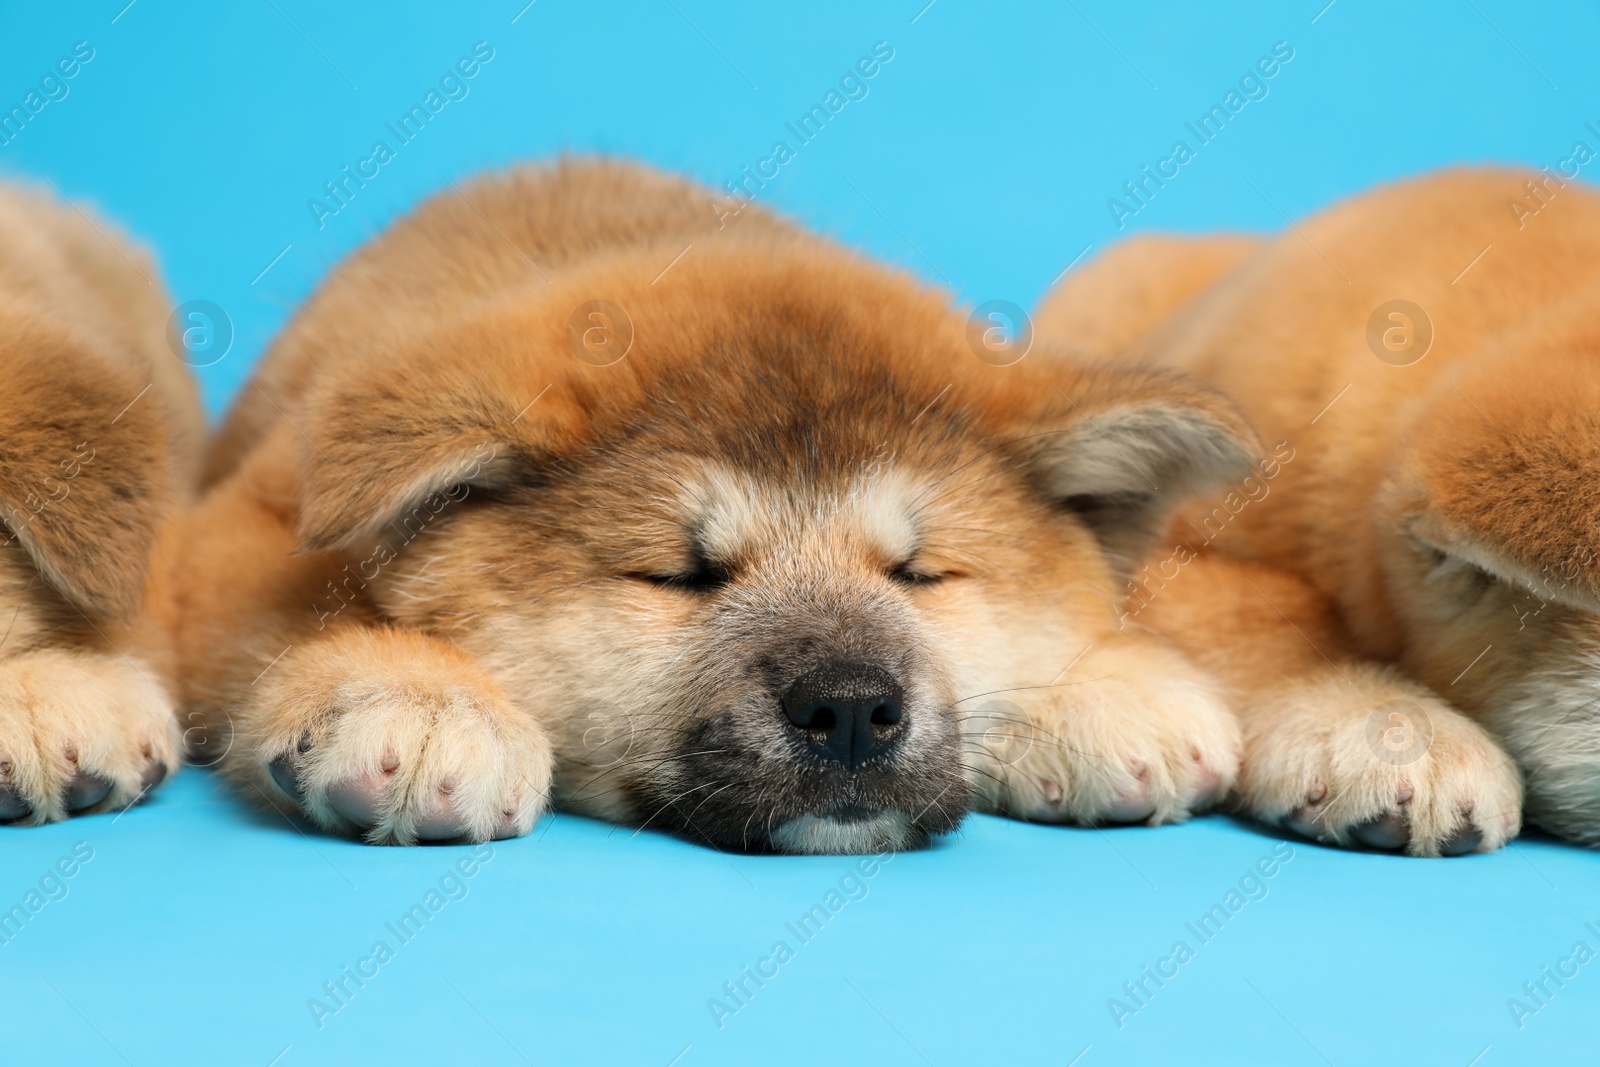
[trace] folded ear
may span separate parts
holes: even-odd
[[[44,580],[83,611],[111,618],[125,617],[138,607],[159,521],[167,508],[170,477],[166,427],[148,383],[94,359],[52,332],[8,321],[0,347],[0,517],[7,526],[6,543],[20,546]]]
[[[474,489],[499,490],[531,478],[552,449],[574,406],[572,390],[540,378],[525,361],[511,357],[494,360],[461,356],[474,346],[459,342],[451,354],[430,353],[425,346],[376,370],[366,362],[318,387],[309,399],[305,421],[297,420],[309,444],[304,456],[299,533],[302,549],[323,550],[363,545],[389,532],[410,541],[409,518],[423,507],[433,513],[445,493],[458,500]]]
[[[1079,368],[1057,363],[1050,381],[1034,386],[1046,399],[1032,416],[1036,428],[1022,438],[1023,448],[1040,488],[1062,506],[1078,514],[1120,569],[1134,567],[1164,530],[1173,511],[1185,498],[1212,490],[1249,474],[1260,446],[1252,427],[1231,402],[1180,374],[1102,366]]]
[[[1385,504],[1415,543],[1438,556],[1438,563],[1461,563],[1543,599],[1590,612],[1600,611],[1600,481],[1594,474],[1600,466],[1600,382],[1592,372],[1595,338],[1586,345],[1533,349],[1510,347],[1502,361],[1450,380],[1449,387],[1436,390],[1408,437],[1408,448],[1386,490]]]
[[[299,522],[301,547],[311,550],[326,550],[368,543],[441,494],[461,495],[464,490],[502,488],[515,478],[517,461],[501,428],[515,415],[482,397],[441,395],[426,403],[388,386],[365,391],[336,390],[322,396],[309,421],[312,450],[306,458]]]

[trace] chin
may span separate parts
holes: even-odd
[[[907,814],[897,811],[878,811],[862,815],[799,816],[774,829],[770,835],[771,846],[776,852],[796,854],[855,854],[916,849],[926,843],[927,835]]]

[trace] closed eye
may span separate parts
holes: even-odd
[[[699,559],[691,569],[675,572],[638,572],[627,576],[660,587],[676,588],[698,593],[713,592],[729,584],[733,576],[731,570],[725,566],[709,560]]]
[[[948,575],[941,573],[932,572],[915,567],[912,560],[906,560],[897,564],[888,571],[888,577],[897,583],[910,586],[917,586],[934,584],[943,581]]]

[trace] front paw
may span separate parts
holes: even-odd
[[[150,675],[120,655],[65,649],[43,649],[0,660],[0,823],[43,824],[73,815],[126,808],[177,768],[182,739],[169,697]]]
[[[1521,822],[1522,784],[1515,763],[1481,726],[1416,684],[1385,668],[1347,663],[1340,674],[1295,684],[1246,719],[1246,756],[1239,783],[1239,806],[1251,816],[1311,838],[1344,846],[1359,845],[1423,857],[1496,850],[1517,833]]]
[[[232,754],[233,769],[281,805],[289,801],[317,825],[332,832],[358,835],[370,843],[406,845],[429,841],[497,839],[525,835],[545,808],[553,766],[550,748],[537,724],[512,710],[501,690],[470,659],[421,635],[361,631],[290,655],[275,669],[280,674],[248,719],[246,743]]]
[[[1176,823],[1219,802],[1231,789],[1239,764],[1241,746],[1238,722],[1219,697],[1211,679],[1170,648],[1142,644],[1087,653],[1066,678],[1047,688],[1012,690],[967,713],[965,729],[975,755],[973,782],[983,810],[1035,821],[1092,825],[1126,823]]]

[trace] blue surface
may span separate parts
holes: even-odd
[[[980,818],[930,852],[893,857],[805,944],[785,929],[854,870],[853,859],[739,858],[565,816],[503,844],[404,945],[387,928],[471,853],[465,849],[368,850],[240,807],[205,772],[189,771],[138,810],[37,830],[0,830],[0,907],[19,901],[80,841],[94,854],[0,950],[0,1063],[265,1064],[368,1063],[1067,1063],[1497,1064],[1593,1061],[1600,964],[1587,963],[1562,988],[1543,976],[1582,943],[1599,952],[1600,856],[1533,838],[1495,856],[1429,863],[1301,846],[1207,944],[1187,929],[1277,845],[1261,832],[1217,817],[1166,830],[1064,831]],[[0,110],[9,110],[79,40],[95,53],[0,152],[0,169],[93,201],[158,248],[176,298],[217,303],[235,328],[231,350],[201,373],[211,410],[223,407],[274,330],[335,262],[422,196],[484,167],[576,148],[636,155],[720,185],[759,161],[876,41],[895,56],[758,197],[976,302],[1004,298],[1029,307],[1069,261],[1138,229],[1268,229],[1373,182],[1461,160],[1557,164],[1600,123],[1600,15],[1587,5],[1333,3],[1182,5],[933,3],[768,5],[656,0],[634,4],[322,4],[301,0],[0,5]],[[320,227],[308,204],[480,40],[495,53],[418,136]],[[1295,51],[1211,143],[1197,146],[1183,125],[1211,108],[1280,40]],[[1119,229],[1106,202],[1187,138],[1196,155]],[[395,954],[319,1029],[307,1002],[383,938]],[[1107,1002],[1181,940],[1194,954],[1119,1030]],[[782,940],[794,953],[720,1029],[707,1003]],[[1507,1002],[1540,978],[1556,994],[1518,1025]]]

